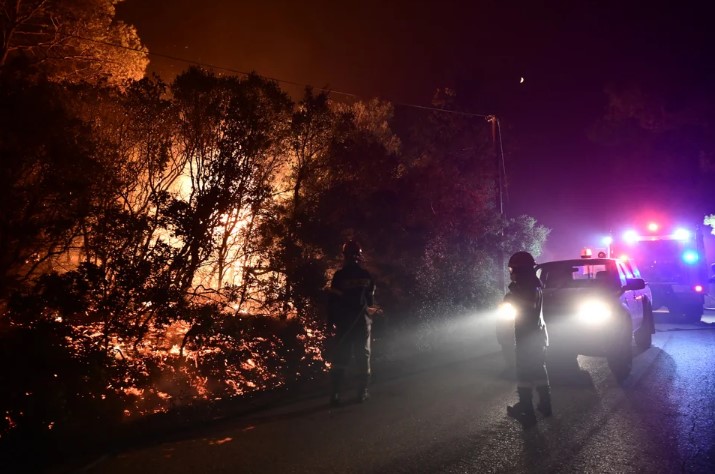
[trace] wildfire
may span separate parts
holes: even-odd
[[[232,439],[234,438],[228,437],[222,439],[209,441],[209,445],[220,445],[228,443],[234,440]]]

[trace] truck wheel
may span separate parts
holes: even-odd
[[[618,382],[621,382],[627,378],[631,371],[632,367],[632,357],[631,348],[629,347],[627,353],[623,347],[623,349],[615,352],[608,356],[608,364],[611,371]]]
[[[652,308],[656,310],[664,306],[667,307],[669,302],[667,297],[661,291],[653,289],[652,294]]]
[[[650,348],[652,344],[652,334],[654,331],[654,324],[652,307],[649,301],[646,298],[643,305],[643,319],[640,327],[636,332],[634,336],[636,345],[638,348],[644,350]]]
[[[629,315],[628,319],[624,326],[623,331],[617,343],[611,348],[607,357],[607,361],[610,369],[617,381],[621,382],[627,378],[631,371],[632,367],[632,348],[631,344],[633,339],[632,330],[632,323]]]
[[[692,323],[696,323],[700,321],[703,314],[703,308],[701,305],[692,303],[694,304],[685,305],[683,315],[685,322]]]

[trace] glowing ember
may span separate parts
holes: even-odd
[[[228,437],[218,440],[214,440],[209,442],[210,445],[220,445],[225,444],[232,441],[234,439],[230,437]]]

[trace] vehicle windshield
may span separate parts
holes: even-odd
[[[629,257],[634,256],[639,263],[641,273],[644,279],[650,282],[666,282],[686,284],[692,280],[697,280],[700,265],[696,262],[687,263],[683,259],[684,252],[689,248],[683,243],[675,240],[659,240],[655,241],[645,241],[639,242],[628,249]]]
[[[554,262],[542,265],[539,273],[539,277],[545,289],[590,287],[605,286],[618,286],[618,275],[616,270],[605,263],[573,262],[565,261],[567,262]]]

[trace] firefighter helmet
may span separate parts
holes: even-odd
[[[350,259],[359,260],[362,258],[362,249],[360,245],[356,241],[350,240],[343,244],[342,251],[343,254],[346,259]]]
[[[536,265],[535,261],[533,257],[530,253],[524,251],[520,251],[513,254],[510,258],[508,263],[508,267],[513,268],[521,268],[525,267],[532,268]]]

